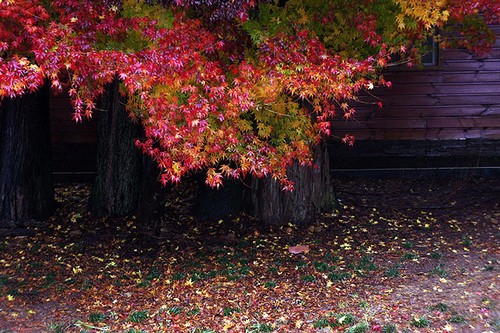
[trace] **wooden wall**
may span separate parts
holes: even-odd
[[[373,98],[365,97],[365,102],[372,103],[358,106],[355,121],[337,120],[333,122],[333,132],[341,138],[347,133],[355,135],[358,140],[439,140],[484,139],[500,139],[500,38],[498,38],[490,55],[480,58],[462,50],[441,50],[439,66],[412,70],[402,67],[388,71],[385,77],[394,84],[391,89],[376,89],[372,93],[383,100],[384,107],[381,109],[376,106]],[[494,31],[500,36],[500,26],[493,26]]]
[[[95,170],[96,148],[97,135],[96,128],[96,122],[92,119],[89,120],[85,119],[79,124],[72,120],[73,110],[69,100],[66,94],[52,95],[50,99],[51,117],[51,133],[53,168],[54,172],[91,172]]]

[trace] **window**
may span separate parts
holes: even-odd
[[[421,57],[421,62],[422,66],[438,66],[439,64],[439,46],[437,42],[435,41],[434,37],[430,36],[432,37],[428,37],[426,45],[429,49],[429,51]]]

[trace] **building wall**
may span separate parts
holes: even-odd
[[[377,100],[369,96],[362,97],[367,104],[357,106],[356,118],[353,122],[340,119],[333,122],[333,132],[341,138],[347,133],[354,135],[359,140],[427,140],[500,139],[500,38],[497,38],[494,48],[488,56],[479,58],[463,50],[441,50],[439,66],[412,70],[404,67],[388,71],[385,77],[394,84],[391,89],[376,89],[372,93],[382,101],[384,106],[380,109],[376,104]],[[496,33],[500,37],[500,26],[493,26]]]
[[[389,70],[385,77],[394,84],[391,89],[375,89],[372,93],[383,102],[383,109],[376,105],[377,99],[371,96],[364,96],[361,104],[357,106],[356,119],[347,121],[342,119],[335,120],[331,126],[338,139],[347,134],[355,135],[357,141],[353,148],[344,145],[335,140],[330,147],[333,168],[380,167],[413,167],[466,166],[500,166],[500,39],[498,37],[491,53],[484,57],[477,57],[463,50],[448,50],[440,51],[440,61],[437,66],[414,69],[401,68]],[[500,38],[500,26],[492,26],[493,29]]]
[[[50,99],[51,134],[52,148],[53,171],[57,173],[64,172],[92,172],[95,170],[97,131],[96,130],[96,121],[93,119],[84,119],[81,123],[77,123],[72,119],[73,111],[69,98],[66,94],[60,94],[58,95],[52,95]]]

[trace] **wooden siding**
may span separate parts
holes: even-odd
[[[367,96],[363,97],[365,103],[358,105],[355,120],[351,121],[337,120],[333,121],[333,132],[339,137],[349,134],[354,135],[359,140],[444,140],[467,139],[500,139],[500,38],[497,39],[492,52],[485,57],[479,58],[468,52],[461,50],[449,50],[441,51],[441,60],[439,66],[429,68],[415,69],[398,68],[387,72],[386,78],[393,83],[392,89],[375,89],[372,93],[383,101],[383,109],[377,108],[375,99]],[[492,26],[493,30],[500,36],[500,26]]]
[[[52,148],[53,172],[86,172],[95,170],[96,149],[97,133],[95,120],[91,119],[89,120],[85,119],[80,123],[76,123],[72,118],[73,110],[68,97],[66,94],[52,95],[50,99],[51,116],[51,134]]]

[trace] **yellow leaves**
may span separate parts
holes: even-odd
[[[258,123],[257,125],[258,135],[263,138],[267,138],[266,139],[270,137],[272,131],[272,127],[263,123]]]
[[[228,321],[227,321],[222,329],[225,333],[226,332],[231,328],[233,327],[233,326],[232,322]]]
[[[431,288],[435,291],[440,292],[440,293],[443,292],[443,289],[437,286],[433,286],[435,287]]]
[[[83,272],[83,270],[80,266],[76,266],[72,268],[73,275],[74,273],[75,275]]]
[[[345,250],[350,250],[352,249],[351,244],[350,244],[346,242],[346,243],[341,244],[340,247]]]
[[[400,14],[396,16],[396,20],[397,24],[399,30],[403,30],[406,26],[404,20],[404,15],[402,14]]]
[[[7,299],[8,301],[12,301],[16,298],[15,297],[9,294],[7,295]]]
[[[309,19],[303,7],[298,10],[298,15],[299,17],[297,21],[298,24],[304,25],[308,23],[309,21]]]
[[[453,326],[450,324],[448,323],[444,326],[444,330],[447,332],[452,332],[453,330]]]
[[[426,1],[416,0],[394,0],[400,7],[402,12],[396,16],[396,22],[400,30],[407,28],[406,17],[417,21],[424,25],[424,26],[428,31],[434,26],[446,21],[449,17],[450,13],[445,9],[446,1],[438,0],[430,0]]]

